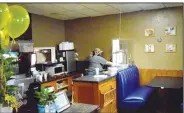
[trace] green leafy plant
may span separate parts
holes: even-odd
[[[19,106],[15,106],[17,102],[17,101],[10,99],[8,102],[6,97],[9,97],[6,95],[10,95],[11,92],[12,99],[18,87],[13,85],[9,86],[7,84],[7,80],[9,80],[11,76],[15,75],[15,73],[13,71],[15,67],[12,63],[15,61],[15,58],[11,57],[7,58],[4,57],[5,54],[10,55],[10,54],[3,49],[1,47],[0,52],[0,104],[4,105],[2,106],[6,106],[6,105],[11,107],[12,108],[18,109],[16,108]]]
[[[40,91],[36,91],[35,93],[35,97],[38,99],[38,103],[43,106],[44,106],[54,101],[55,98],[56,100],[56,97],[54,93],[55,92],[49,92],[49,89],[43,86],[41,86]]]

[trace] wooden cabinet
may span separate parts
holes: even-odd
[[[100,111],[105,113],[109,112],[113,113],[117,111],[116,102],[116,81],[115,77],[110,79],[109,79],[102,82],[75,82],[74,80],[74,102],[90,104],[99,105],[101,110]]]
[[[61,78],[53,80],[49,82],[42,83],[41,86],[50,86],[54,87],[54,89],[56,92],[62,90],[67,90],[68,92],[72,92],[72,85],[73,87],[72,79],[79,77],[81,77],[81,73],[78,73],[74,74],[68,75],[68,77]],[[60,87],[58,87],[57,84],[60,83],[63,85]]]

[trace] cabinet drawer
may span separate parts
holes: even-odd
[[[100,106],[103,107],[104,107],[110,103],[111,103],[116,99],[115,95],[116,97],[116,89],[114,88],[104,93],[100,93]]]
[[[101,93],[105,93],[112,89],[116,88],[116,86],[114,86],[112,81],[107,81],[109,82],[104,83],[99,86],[99,89]]]

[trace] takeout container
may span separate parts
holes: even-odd
[[[72,42],[63,42],[59,44],[59,50],[73,50],[74,48],[74,43]]]

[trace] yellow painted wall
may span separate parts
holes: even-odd
[[[132,55],[136,65],[140,68],[155,69],[182,69],[182,37],[183,39],[182,33],[183,29],[182,27],[183,23],[182,14],[182,7],[175,8],[163,9],[147,11],[130,13],[126,14],[122,14],[121,34],[120,35],[121,38],[134,39]],[[86,59],[89,55],[90,51],[97,47],[101,48],[104,52],[104,57],[109,60],[111,56],[111,42],[113,38],[119,37],[119,15],[108,15],[110,16],[105,16],[88,18],[78,19],[65,21],[65,39],[68,41],[74,41],[75,47],[79,53],[79,59],[82,60]],[[172,26],[176,24],[177,30],[177,36],[172,36],[164,37],[164,28],[167,26]],[[165,53],[165,43],[177,44],[177,53]],[[155,28],[155,37],[144,37],[144,28]],[[155,44],[155,53],[144,53],[144,44]],[[163,41],[160,43],[156,43],[156,37],[163,37]]]
[[[36,47],[49,47],[53,46],[54,47],[58,44],[65,40],[65,36],[64,21],[54,19],[43,16],[38,15],[34,14],[32,14],[32,36],[35,48]]]

